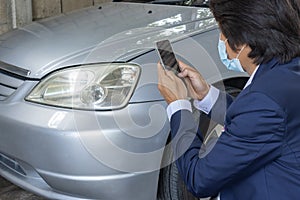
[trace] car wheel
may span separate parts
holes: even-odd
[[[185,185],[178,172],[175,162],[172,162],[171,164],[161,169],[159,178],[158,191],[157,200],[214,200],[217,198],[215,197],[203,198],[199,199],[195,197],[187,190]],[[199,127],[204,136],[204,143],[209,144],[213,144],[207,146],[212,146],[217,140],[223,130],[223,126],[213,121],[205,115],[201,114],[199,122]],[[241,90],[237,88],[233,87],[226,87],[226,92],[230,94],[235,97],[239,94]],[[170,159],[170,155],[169,151],[165,153],[164,158],[169,157]]]
[[[194,197],[186,188],[179,174],[176,166],[174,162],[168,166],[162,169],[160,175],[160,179],[158,191],[158,195],[157,200],[194,200],[198,199]]]
[[[175,162],[174,162],[162,169],[161,168],[159,180],[158,193],[157,200],[211,200],[216,199],[213,197],[207,198],[203,198],[199,199],[195,197],[187,190],[185,185],[178,172]],[[223,128],[223,126],[216,124],[209,132],[206,136],[204,141],[206,144],[211,143],[211,144],[216,142]]]

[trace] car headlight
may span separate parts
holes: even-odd
[[[61,107],[80,109],[105,110],[117,109],[126,106],[137,84],[140,73],[140,67],[133,64],[113,63],[111,64],[96,64],[64,69],[51,74],[42,80],[31,92],[26,98],[27,101]]]

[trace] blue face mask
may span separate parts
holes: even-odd
[[[223,40],[219,39],[218,48],[220,58],[222,62],[227,68],[227,69],[240,72],[245,72],[241,65],[241,64],[238,58],[240,54],[244,48],[245,46],[242,48],[236,58],[232,59],[233,60],[228,59],[228,56],[226,51],[226,47],[225,42],[226,44],[227,38],[224,42]]]

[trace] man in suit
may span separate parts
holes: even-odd
[[[221,200],[292,200],[300,198],[300,74],[300,0],[210,0],[210,8],[219,26],[221,33],[218,48],[221,60],[228,69],[247,72],[250,76],[249,80],[242,91],[234,101],[229,95],[207,84],[198,71],[179,61],[181,71],[178,75],[180,79],[171,71],[164,70],[158,63],[159,90],[169,105],[167,111],[170,120],[172,141],[178,170],[189,190],[197,197],[219,196]],[[203,138],[192,115],[192,106],[206,113],[215,120],[224,124],[224,130],[212,150],[207,153],[203,147]],[[187,100],[188,94],[194,99],[192,103]],[[185,85],[180,78],[185,79]],[[225,105],[226,109],[222,109]]]

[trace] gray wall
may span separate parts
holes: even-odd
[[[109,2],[113,0],[0,0],[0,34],[4,33],[10,30],[24,25],[33,21],[61,14],[62,13],[66,13],[78,9],[91,6],[105,2]]]

